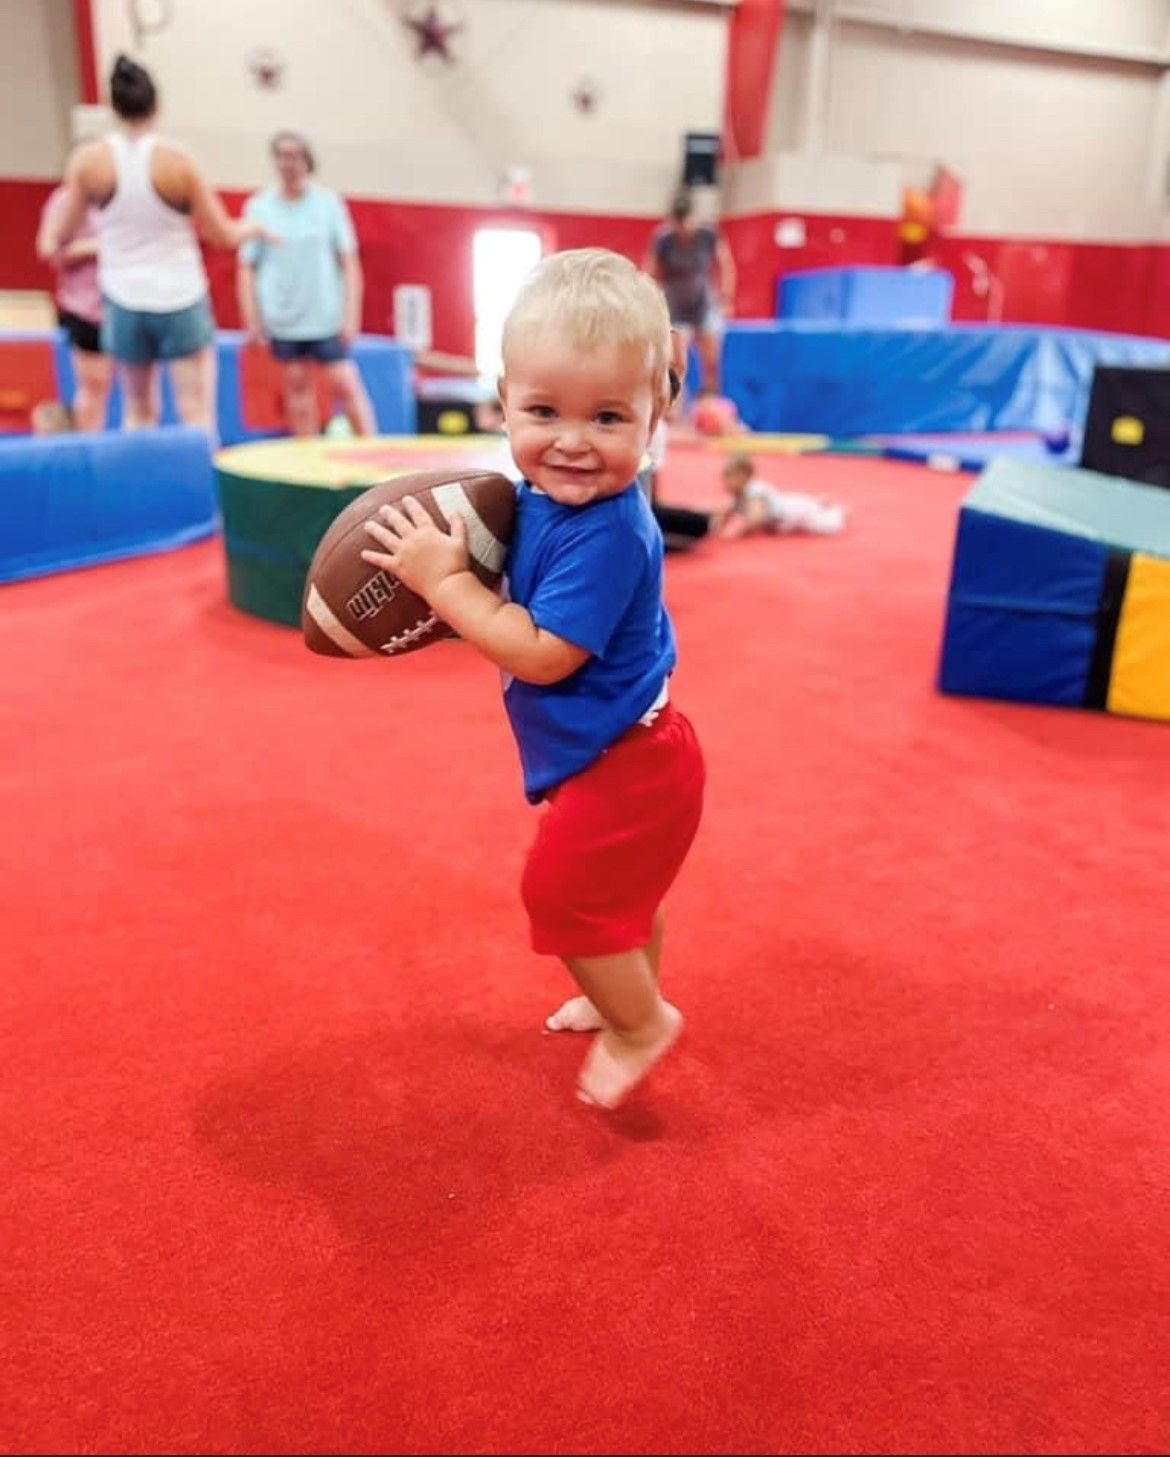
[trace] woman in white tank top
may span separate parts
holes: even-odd
[[[102,347],[118,361],[125,391],[124,425],[128,430],[158,423],[157,364],[165,361],[169,366],[180,420],[216,433],[214,327],[209,304],[208,284],[195,229],[197,223],[212,245],[233,249],[255,237],[274,242],[255,222],[232,220],[189,157],[153,134],[158,95],[147,71],[122,55],[111,73],[110,96],[120,127],[102,140],[83,145],[71,158],[64,178],[65,200],[55,230],[40,240],[42,251],[54,249],[78,227],[89,203],[99,210],[99,281],[103,297]]]

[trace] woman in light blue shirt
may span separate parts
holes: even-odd
[[[295,436],[320,433],[313,368],[318,364],[326,371],[335,409],[344,413],[357,435],[377,433],[373,410],[359,372],[349,356],[349,347],[360,330],[362,276],[355,235],[347,208],[336,192],[311,180],[316,163],[308,141],[297,133],[281,130],[270,143],[279,183],[250,197],[243,212],[281,240],[278,247],[254,242],[239,251],[238,294],[244,328],[253,340],[266,342],[282,368],[288,426]]]

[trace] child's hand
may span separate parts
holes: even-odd
[[[469,569],[469,558],[466,524],[461,517],[453,517],[450,536],[439,530],[427,512],[414,497],[406,496],[399,506],[390,505],[381,507],[377,520],[367,522],[364,529],[383,548],[362,550],[363,560],[390,572],[410,589],[429,601],[436,588],[447,578]]]

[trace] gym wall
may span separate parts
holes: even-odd
[[[366,328],[388,330],[391,290],[396,282],[427,282],[435,294],[435,347],[461,352],[471,349],[470,246],[475,227],[501,219],[539,226],[549,247],[599,242],[639,258],[678,172],[682,132],[719,127],[727,19],[722,8],[673,0],[459,0],[468,28],[454,39],[455,65],[419,60],[391,0],[173,0],[170,27],[134,42],[126,0],[93,0],[99,70],[103,78],[117,49],[130,48],[155,70],[164,93],[166,131],[193,149],[231,206],[269,179],[266,139],[277,126],[293,123],[314,136],[326,180],[346,194],[358,225],[368,278]],[[837,0],[820,91],[811,85],[816,34],[812,0],[787,0],[765,154],[725,172],[726,227],[740,267],[739,313],[770,316],[779,274],[807,266],[899,262],[897,219],[901,186],[921,184],[941,158],[965,180],[961,226],[936,251],[955,274],[955,316],[982,320],[988,309],[963,258],[975,254],[1001,278],[1005,319],[1170,335],[1170,248],[1165,243],[1166,132],[1170,119],[1165,0],[1034,0]],[[31,254],[37,214],[67,149],[69,109],[79,98],[71,0],[4,0],[0,144],[0,288],[45,288],[48,275]],[[498,204],[500,172],[517,161],[532,167],[534,206],[521,213]],[[209,258],[219,320],[235,323],[231,258]],[[247,65],[259,47],[274,50],[286,67],[280,89],[257,87]],[[795,214],[805,227],[800,247],[778,247],[776,224]],[[592,114],[575,109],[571,93],[585,79],[597,90]],[[169,7],[139,6],[148,19]]]
[[[989,299],[976,293],[972,256],[993,272],[1003,287],[1003,317],[1008,320],[1170,335],[1170,251],[1166,248],[1170,174],[1170,18],[1164,0],[883,0],[835,0],[832,25],[816,19],[814,0],[786,0],[767,144],[763,157],[732,170],[727,191],[728,232],[741,267],[741,311],[770,313],[777,277],[784,272],[847,263],[897,263],[901,257],[895,224],[904,186],[928,186],[936,162],[943,161],[964,180],[961,222],[931,250],[955,278],[954,316],[965,321],[986,319]],[[796,247],[777,247],[776,227],[794,217],[802,220],[807,237]]]
[[[718,130],[721,107],[725,24],[720,8],[629,0],[463,0],[447,12],[466,16],[466,28],[452,38],[453,65],[433,55],[417,59],[415,37],[401,22],[402,6],[375,0],[202,0],[172,5],[171,23],[136,50],[163,89],[167,130],[192,149],[221,187],[247,189],[269,179],[265,140],[281,124],[303,129],[317,144],[329,183],[350,196],[465,206],[495,206],[502,172],[514,163],[531,167],[535,205],[555,211],[654,216],[664,210],[678,173],[685,130]],[[135,50],[125,0],[95,0],[99,69],[104,77],[119,49]],[[248,59],[259,48],[272,48],[286,64],[280,89],[263,90],[249,76]],[[591,113],[577,109],[573,94],[584,81],[593,84],[597,100]]]
[[[1161,236],[1170,123],[1163,78],[1170,49],[1170,14],[1162,0],[1110,0],[1106,5],[1077,0],[908,0],[838,0],[839,19],[832,28],[822,96],[811,103],[807,90],[815,21],[804,0],[788,0],[769,135],[768,156],[780,159],[812,142],[823,157],[863,160],[886,180],[886,212],[898,207],[901,185],[928,186],[935,161],[942,160],[964,179],[962,229],[974,235],[1146,243]],[[818,198],[824,211],[866,212],[873,179],[830,162],[828,171],[839,179],[836,195]],[[754,202],[799,206],[801,180],[780,166],[778,190]],[[824,188],[824,164],[815,179]]]
[[[0,11],[5,30],[0,48],[0,178],[42,180],[58,176],[70,147],[70,112],[78,98],[78,71],[74,41],[72,0],[3,0]]]

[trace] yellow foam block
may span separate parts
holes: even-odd
[[[1107,705],[1111,712],[1142,717],[1170,720],[1170,560],[1135,553],[1132,558],[1126,592],[1120,616],[1113,657]]]

